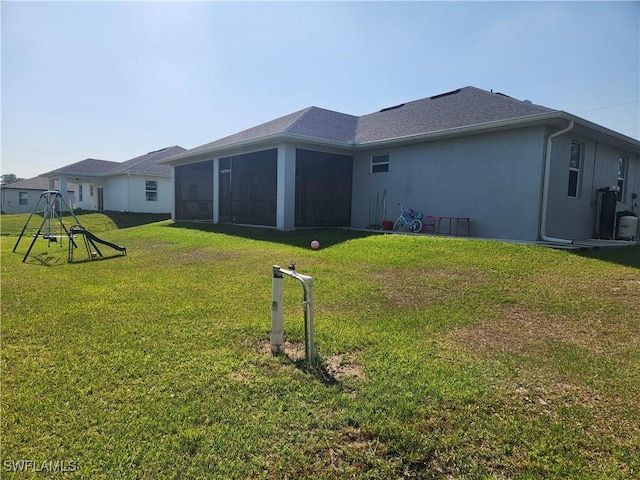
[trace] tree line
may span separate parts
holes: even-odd
[[[14,174],[10,173],[11,174],[4,174],[0,175],[0,184],[5,185],[25,180],[24,178],[20,178],[18,177]]]

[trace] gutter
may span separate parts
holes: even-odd
[[[564,134],[572,130],[575,124],[573,120],[569,120],[567,127],[552,134],[547,137],[544,161],[544,174],[541,204],[541,216],[539,228],[539,237],[543,240],[554,243],[569,244],[573,244],[572,240],[550,237],[546,235],[547,213],[548,208],[550,169],[552,145],[552,141],[554,138]]]

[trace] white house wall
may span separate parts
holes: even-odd
[[[375,212],[376,198],[381,199],[385,188],[387,192],[386,217],[380,220],[395,220],[399,214],[398,202],[426,215],[470,217],[472,236],[496,238],[535,240],[537,235],[544,138],[544,128],[537,127],[431,142],[403,147],[383,148],[357,154],[354,159],[352,220],[353,227],[366,227],[370,222],[370,212]],[[370,174],[370,155],[389,153],[389,172]]]
[[[75,209],[90,210],[97,210],[97,189],[96,184],[89,182],[84,181],[82,182],[76,181],[75,194],[75,200],[73,204]],[[82,199],[80,199],[80,187],[82,187]],[[91,188],[93,185],[93,195],[91,195]]]
[[[171,212],[172,206],[171,207],[172,196],[171,192],[172,184],[171,178],[161,177],[131,175],[128,176],[109,177],[104,190],[105,194],[105,209],[128,212],[149,213],[167,213]],[[146,181],[157,181],[157,201],[148,201],[146,197]]]
[[[103,210],[112,211],[146,213],[169,213],[172,209],[172,179],[164,177],[130,175],[117,176],[93,179],[89,181],[77,181],[75,192],[74,207],[78,209],[98,211],[98,188],[103,187]],[[146,196],[146,180],[157,180],[158,201],[147,201]],[[82,199],[80,201],[79,190],[81,184],[83,192]]]

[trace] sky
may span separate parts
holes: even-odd
[[[353,115],[363,115],[390,106],[469,86],[490,90],[573,114],[634,138],[640,138],[640,2],[544,2],[427,2],[213,2],[118,1],[104,2],[1,2],[1,173],[30,178],[89,157],[120,162],[175,144],[190,149],[312,105]]]

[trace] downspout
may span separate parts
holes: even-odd
[[[539,235],[541,239],[549,242],[567,244],[573,244],[572,240],[550,237],[546,235],[547,214],[548,206],[550,170],[552,144],[552,140],[556,137],[566,133],[572,130],[574,126],[574,122],[572,119],[566,128],[549,135],[547,139],[546,146],[544,164],[544,177],[541,204],[541,210],[540,231]]]

